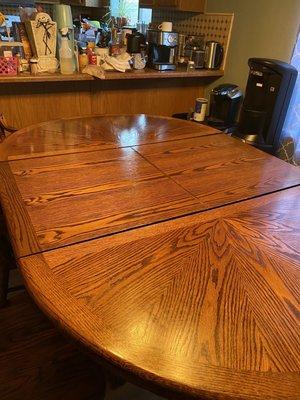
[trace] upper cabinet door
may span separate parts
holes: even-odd
[[[140,0],[139,2],[139,6],[142,7],[149,7],[153,8],[155,5],[155,0]]]
[[[178,9],[184,11],[190,11],[194,12],[205,13],[206,11],[207,0],[178,0]]]
[[[207,0],[140,0],[140,7],[164,8],[170,8],[174,9],[174,8],[180,11],[189,11],[203,13],[206,11],[206,6]]]
[[[154,7],[160,8],[176,8],[178,5],[178,0],[154,0]]]

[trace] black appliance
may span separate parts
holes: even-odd
[[[150,67],[160,71],[167,70],[176,70],[176,65],[178,49],[178,41],[179,37],[178,33],[174,32],[169,32],[158,30],[147,30],[148,52],[148,64]]]
[[[127,51],[129,54],[133,54],[140,53],[143,47],[145,47],[146,42],[145,37],[144,35],[136,31],[136,29],[134,29],[132,33],[127,36]]]
[[[270,59],[254,58],[250,58],[248,64],[250,68],[245,97],[241,111],[239,122],[234,136],[241,138],[242,140],[259,148],[274,155],[279,147],[280,138],[287,111],[297,77],[297,70],[292,66],[284,62]]]
[[[231,132],[235,126],[240,108],[242,101],[243,96],[242,92],[237,85],[228,83],[219,85],[212,90],[210,97],[210,114],[206,121],[209,125],[221,130],[226,130]]]

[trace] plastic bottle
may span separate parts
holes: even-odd
[[[68,29],[66,28],[61,30],[62,35],[61,40],[61,45],[59,50],[60,66],[60,70],[61,74],[66,74],[64,75],[73,74],[74,69],[73,60],[73,55],[72,51],[69,46],[68,39]]]
[[[79,60],[79,71],[82,72],[83,70],[88,64],[89,63],[88,56],[85,50],[81,50],[80,54],[79,55],[78,62]]]

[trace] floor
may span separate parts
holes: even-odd
[[[116,389],[108,389],[104,396],[105,381],[103,372],[99,366],[83,354],[58,332],[32,302],[25,290],[19,290],[9,296],[9,304],[0,310],[0,400],[102,400],[163,400],[162,398],[128,383]],[[19,284],[19,276],[14,278]]]

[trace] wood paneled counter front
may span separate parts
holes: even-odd
[[[300,170],[209,127],[174,119],[136,115],[132,116],[112,116],[57,120],[20,131],[9,138],[0,147],[1,204],[5,214],[15,254],[31,295],[48,316],[103,364],[114,368],[127,378],[169,398],[226,399],[297,399],[299,392],[300,345],[298,320],[300,241],[299,227],[300,215]]]
[[[32,77],[28,75],[0,78],[0,113],[4,113],[11,126],[15,126],[19,129],[34,124],[57,118],[116,113],[138,113],[145,112],[151,114],[171,116],[175,113],[187,112],[194,108],[195,98],[204,96],[205,87],[223,75],[223,71],[215,70],[199,70],[188,72],[182,69],[161,72],[149,69],[141,71],[130,71],[125,73],[107,72],[105,80],[96,79],[86,74],[63,75],[59,74],[49,74]]]

